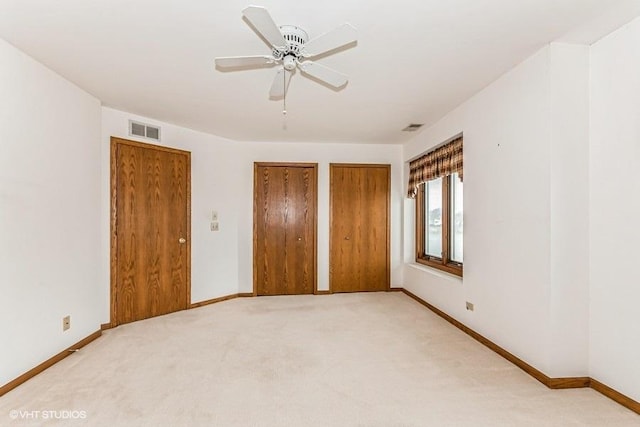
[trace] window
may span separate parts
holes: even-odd
[[[416,261],[420,263],[462,276],[463,254],[463,184],[456,172],[454,174],[428,181],[419,185],[417,194],[416,207]]]
[[[408,197],[416,198],[416,262],[423,264],[461,276],[463,272],[463,138],[458,137],[450,142],[410,162],[409,174]]]

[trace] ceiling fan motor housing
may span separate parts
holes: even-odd
[[[305,30],[304,30],[299,27],[291,25],[281,25],[279,28],[284,38],[287,42],[287,48],[283,51],[274,50],[274,57],[286,58],[288,56],[292,56],[297,59],[301,54],[302,49],[305,43],[309,42],[309,37]]]

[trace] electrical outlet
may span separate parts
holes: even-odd
[[[466,302],[466,309],[469,311],[474,311],[474,304],[470,302]]]
[[[211,231],[219,231],[219,223],[216,221],[212,222],[211,223]]]
[[[66,316],[64,317],[63,318],[63,331],[70,329],[70,322],[71,324],[70,316]]]

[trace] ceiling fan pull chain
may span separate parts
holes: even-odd
[[[286,85],[287,81],[286,80],[286,74],[287,72],[283,65],[283,86],[284,90],[283,95],[283,112],[282,110],[283,116],[283,130],[287,131],[287,122],[286,97],[287,88]]]
[[[283,116],[287,117],[286,116],[287,112],[286,107],[286,97],[287,91],[286,80],[286,76],[287,70],[286,70],[283,65],[283,85],[284,89],[283,104]]]

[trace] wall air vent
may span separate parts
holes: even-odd
[[[408,126],[401,130],[407,132],[412,132],[416,131],[422,127],[424,125],[422,124],[409,124]]]
[[[150,139],[156,141],[160,141],[160,127],[154,126],[147,124],[131,120],[129,120],[129,135]]]

